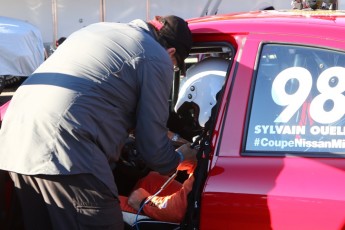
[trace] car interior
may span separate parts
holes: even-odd
[[[182,84],[185,76],[180,73],[175,73],[173,87],[171,94],[170,105],[170,115],[167,126],[170,131],[177,133],[184,139],[198,146],[204,146],[203,143],[207,142],[212,134],[210,131],[214,123],[213,119],[218,111],[216,105],[212,111],[212,116],[208,125],[204,128],[199,125],[197,120],[198,112],[197,106],[187,103],[176,112],[173,110],[178,96],[178,91]],[[138,179],[142,178],[150,172],[150,169],[146,167],[144,162],[140,158],[140,154],[135,150],[134,137],[127,142],[123,150],[121,159],[114,169],[114,177],[119,190],[120,195],[128,196],[132,189]],[[200,43],[193,46],[189,57],[185,60],[187,70],[195,64],[206,58],[219,57],[229,61],[229,65],[233,59],[234,51],[233,47],[227,43]],[[124,216],[129,215],[138,219],[133,223],[126,223],[126,229],[154,229],[179,229],[183,226],[189,225],[192,217],[186,215],[185,220],[181,223],[174,223],[155,220],[141,215],[124,213]],[[209,162],[209,158],[200,159],[201,154],[206,154],[206,148],[200,147],[198,154],[198,166],[193,174],[200,178],[194,184],[192,193],[196,195],[188,197],[190,207],[193,199],[200,199],[202,187],[207,175],[207,170]],[[175,179],[182,183],[189,175],[184,171],[179,171]],[[177,148],[184,143],[174,142],[174,146]],[[217,96],[220,99],[222,90]],[[186,212],[190,215],[189,211]]]

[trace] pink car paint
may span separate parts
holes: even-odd
[[[0,121],[2,121],[6,111],[10,103],[10,101],[7,102],[0,107]]]

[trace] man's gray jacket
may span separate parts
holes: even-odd
[[[28,175],[42,174],[49,175],[65,175],[85,173],[91,173],[106,184],[116,196],[117,190],[109,163],[119,159],[121,149],[130,129],[135,129],[138,150],[143,156],[149,167],[163,174],[172,172],[179,164],[179,157],[167,135],[166,125],[169,114],[168,100],[172,84],[173,74],[173,65],[167,52],[156,40],[145,21],[136,20],[128,24],[114,23],[95,23],[72,34],[17,90],[5,115],[0,132],[0,169]]]

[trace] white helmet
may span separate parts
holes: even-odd
[[[220,91],[224,83],[225,77],[229,63],[230,62],[226,60],[221,58],[211,57],[203,60],[189,68],[186,73],[186,76],[182,85],[181,86],[178,97],[175,107],[175,113],[186,102],[194,102],[199,108],[199,113],[198,120],[200,126],[204,127],[206,122],[208,121],[211,115],[212,109],[215,105],[217,101],[216,98],[217,93]]]

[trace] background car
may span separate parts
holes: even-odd
[[[45,50],[43,44],[41,33],[36,27],[29,23],[18,19],[11,18],[0,16],[0,93],[5,86],[16,83],[21,80],[21,77],[26,77],[32,73],[45,59]]]
[[[189,25],[193,35],[193,47],[187,62],[188,67],[208,57],[219,57],[229,61],[227,78],[212,114],[210,125],[203,130],[195,142],[200,146],[194,186],[188,198],[188,209],[183,223],[164,223],[153,220],[147,221],[139,221],[133,229],[225,229],[345,229],[345,111],[344,107],[345,99],[345,12],[341,11],[286,10],[280,11],[270,10],[203,17],[189,20]],[[175,74],[171,102],[171,115],[168,124],[170,130],[178,133],[186,139],[191,139],[198,124],[185,125],[195,117],[196,110],[189,110],[184,114],[175,113],[173,109],[183,75]],[[125,173],[127,183],[118,183],[120,192],[124,191],[121,186],[128,186],[131,178]],[[183,175],[177,179],[183,181]],[[113,173],[118,177],[120,172]],[[18,209],[11,213],[19,213]]]

